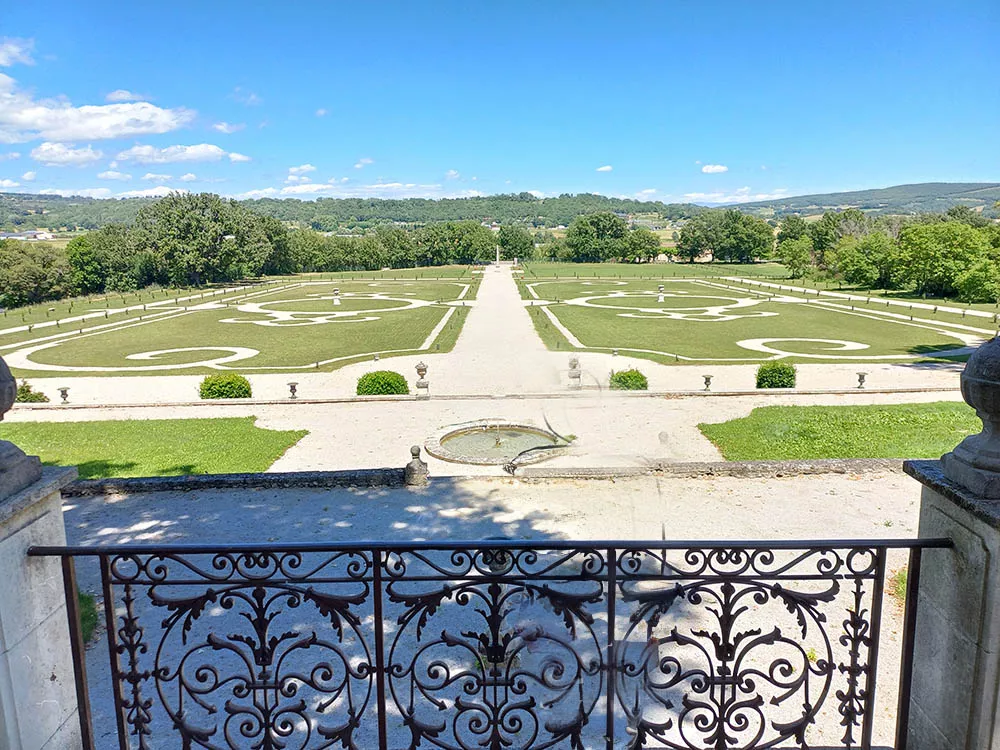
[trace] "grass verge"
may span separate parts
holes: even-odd
[[[747,417],[716,424],[700,424],[699,429],[720,451],[726,460],[772,460],[862,458],[935,458],[954,448],[965,436],[979,432],[982,426],[973,410],[961,402],[935,402],[937,403],[866,406],[771,406],[757,408]]]
[[[84,643],[89,643],[93,636],[98,624],[98,611],[94,595],[78,591],[78,599],[80,611],[80,625],[82,637]]]
[[[0,439],[10,440],[29,454],[38,455],[46,465],[77,466],[82,479],[117,477],[162,476],[265,471],[292,446],[308,433],[304,430],[276,431],[256,427],[256,417],[234,418],[3,424],[0,428]]]

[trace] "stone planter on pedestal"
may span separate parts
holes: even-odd
[[[572,357],[569,361],[569,387],[573,390],[578,390],[582,388],[582,371],[580,367],[580,363],[578,357]]]
[[[415,384],[417,389],[416,396],[417,399],[429,399],[429,382],[425,378],[428,368],[426,364],[421,361],[417,364],[415,368],[418,375],[418,379]]]

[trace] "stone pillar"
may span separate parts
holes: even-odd
[[[969,437],[940,461],[915,461],[906,463],[906,471],[923,484],[919,531],[920,537],[949,537],[955,548],[925,553],[920,582],[914,648],[908,750],[995,750],[1000,747],[1000,449],[1000,340],[995,339],[981,346],[971,357],[962,376],[962,394],[984,422],[983,432]]]
[[[43,469],[37,457],[29,457],[10,443],[0,440],[0,748],[7,750],[59,750],[82,747],[76,691],[61,567],[55,558],[27,558],[28,547],[35,545],[65,545],[65,536],[60,489],[77,477],[75,469]],[[13,406],[16,383],[0,358],[0,419]]]

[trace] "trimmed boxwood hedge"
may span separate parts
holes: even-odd
[[[756,388],[794,388],[796,384],[796,369],[794,365],[783,362],[768,362],[760,365],[756,372]]]
[[[51,401],[44,393],[34,390],[27,381],[22,380],[17,389],[15,402],[22,403],[43,403]]]
[[[637,369],[633,368],[619,371],[612,371],[610,377],[610,388],[614,390],[648,390],[648,381],[645,375]]]
[[[404,376],[394,371],[383,370],[366,373],[358,379],[356,391],[357,395],[406,395],[411,392]]]
[[[252,398],[252,390],[250,382],[244,376],[234,373],[223,373],[219,374],[206,376],[200,384],[200,399],[229,399]]]

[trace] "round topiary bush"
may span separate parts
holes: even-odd
[[[767,362],[758,367],[756,375],[756,388],[794,388],[796,384],[796,369],[794,365],[783,362]]]
[[[610,377],[610,388],[614,390],[648,390],[648,381],[645,375],[637,369],[633,368],[619,371],[612,371]]]
[[[409,385],[402,374],[392,371],[383,370],[366,373],[358,379],[356,391],[357,395],[406,395],[410,393]]]
[[[19,403],[41,403],[48,402],[51,400],[43,393],[35,390],[23,379],[17,389],[15,401]]]
[[[206,376],[200,384],[200,399],[227,399],[252,398],[252,390],[250,382],[244,376],[234,373],[225,373]]]

